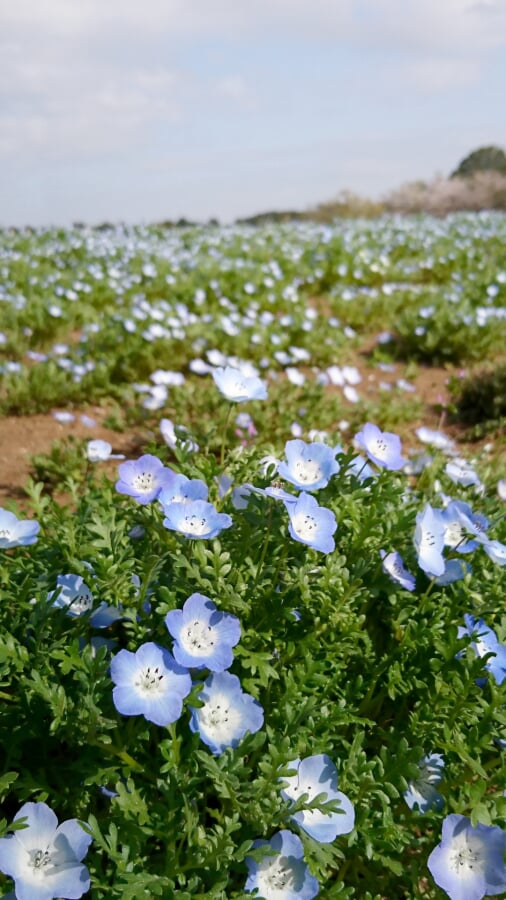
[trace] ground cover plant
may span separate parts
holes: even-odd
[[[446,401],[427,413],[417,393],[417,377],[429,363],[459,367],[500,356],[504,340],[506,283],[505,216],[484,214],[414,219],[171,230],[158,227],[4,232],[1,242],[1,408],[4,415],[56,414],[63,437],[46,453],[37,454],[23,496],[7,497],[0,512],[1,827],[0,886],[18,900],[60,897],[248,898],[415,898],[467,900],[506,892],[506,738],[505,471],[499,430],[483,446],[461,445],[458,431],[440,427]],[[72,436],[73,422],[84,417],[88,439]]]

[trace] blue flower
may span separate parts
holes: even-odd
[[[436,789],[435,785],[439,784],[442,778],[442,771],[444,767],[444,760],[441,754],[432,753],[423,757],[418,763],[419,773],[415,780],[409,781],[407,789],[403,795],[406,802],[410,809],[418,808],[423,814],[432,808],[441,809],[443,805],[443,797]]]
[[[14,513],[8,511],[0,507],[0,549],[8,549],[18,546],[25,546],[33,544],[37,541],[37,536],[40,529],[40,524],[34,520],[18,520]]]
[[[175,477],[175,472],[163,466],[162,462],[156,457],[150,454],[146,454],[134,461],[128,461],[120,465],[118,469],[119,478],[115,486],[118,492],[131,496],[141,504],[144,505],[156,499],[163,487],[171,485]]]
[[[225,398],[233,402],[242,402],[250,400],[262,400],[267,398],[267,390],[265,382],[257,376],[253,375],[247,376],[239,369],[230,366],[214,368],[211,373],[216,385]]]
[[[253,848],[264,847],[271,851],[276,851],[275,855],[265,855],[259,863],[249,857],[245,858],[249,873],[245,886],[245,892],[257,891],[256,897],[266,900],[311,900],[318,895],[319,887],[318,879],[311,875],[303,857],[303,846],[299,837],[287,830],[280,830],[268,841],[260,840],[254,841]]]
[[[52,605],[57,608],[66,609],[68,614],[75,617],[80,616],[91,611],[93,607],[94,597],[90,589],[81,576],[72,574],[57,575],[57,589],[48,593],[47,597],[48,601],[53,600]]]
[[[228,514],[218,513],[213,504],[200,500],[183,502],[175,502],[164,506],[165,517],[162,524],[170,530],[176,531],[189,538],[198,539],[210,539],[219,534],[223,529],[231,527],[232,519]]]
[[[336,768],[329,756],[324,753],[300,759],[295,759],[287,764],[287,768],[298,770],[296,775],[282,777],[287,784],[281,791],[282,798],[297,802],[303,795],[307,795],[308,805],[320,794],[325,794],[324,802],[331,801],[340,801],[340,812],[322,812],[317,809],[300,810],[291,817],[305,831],[313,838],[322,843],[331,843],[339,835],[346,834],[353,830],[355,817],[353,806],[347,796],[338,790],[338,776]]]
[[[90,889],[90,878],[88,870],[82,863],[92,839],[85,831],[77,819],[66,820],[60,826],[55,814],[46,803],[27,802],[19,810],[13,821],[24,818],[26,827],[0,839],[0,871],[14,879],[16,900],[51,900],[62,897],[79,898]]]
[[[186,436],[188,432],[185,426],[175,425],[170,419],[162,418],[159,423],[160,431],[167,445],[173,450],[179,447],[188,453],[193,452],[198,452],[200,446],[190,438]]]
[[[397,470],[403,468],[406,462],[401,453],[401,442],[399,437],[393,433],[383,432],[375,425],[367,422],[362,431],[355,436],[355,440],[373,462],[380,466],[390,470]]]
[[[446,464],[445,469],[446,473],[454,483],[467,487],[474,485],[481,488],[481,482],[478,475],[467,461],[459,458],[451,461]]]
[[[442,576],[445,570],[445,562],[442,555],[444,544],[445,524],[441,517],[441,511],[434,509],[427,503],[424,511],[416,515],[416,526],[414,538],[414,544],[418,554],[418,564],[429,576]]]
[[[453,583],[464,578],[471,570],[469,563],[459,559],[450,559],[448,560],[444,560],[445,566],[444,573],[434,579],[435,584],[443,586]]]
[[[459,625],[458,634],[459,639],[465,636],[473,637],[474,640],[471,645],[477,656],[483,657],[489,654],[494,654],[494,656],[490,656],[485,663],[485,668],[493,677],[498,685],[502,684],[506,677],[506,646],[499,642],[494,631],[488,627],[482,619],[475,619],[471,614],[464,614],[465,628]]]
[[[405,568],[404,563],[399,553],[394,551],[387,554],[382,548],[379,552],[381,557],[383,570],[388,574],[392,581],[396,582],[409,591],[414,591],[416,582],[413,575]]]
[[[263,710],[259,703],[250,695],[242,691],[239,678],[228,672],[214,673],[207,678],[198,699],[205,704],[199,708],[193,708],[189,728],[194,732],[198,732],[202,741],[210,748],[213,754],[219,755],[228,747],[236,748],[247,731],[254,733],[262,727],[264,718]]]
[[[295,502],[284,501],[290,518],[289,531],[294,539],[324,553],[332,552],[335,548],[333,535],[337,528],[337,523],[333,512],[325,507],[320,507],[314,497],[309,494],[302,492]]]
[[[123,715],[142,715],[149,721],[161,726],[169,725],[180,717],[182,710],[182,701],[191,691],[191,679],[188,671],[177,663],[166,649],[150,642],[140,646],[135,653],[123,649],[112,659],[110,669],[112,679],[115,685],[113,692],[113,701],[116,708]]]
[[[278,471],[281,476],[299,489],[309,491],[317,490],[326,486],[331,476],[339,471],[340,466],[335,458],[336,451],[327,445],[318,442],[308,443],[297,439],[287,441],[285,447],[286,462],[282,461],[278,467]]]
[[[186,601],[182,610],[172,610],[165,616],[165,623],[169,632],[175,640],[173,651],[176,661],[181,665],[190,668],[207,668],[214,672],[221,672],[230,667],[233,661],[233,648],[239,641],[241,634],[240,622],[235,616],[218,611],[214,603],[207,597],[199,593],[194,593]]]
[[[479,514],[475,514],[467,503],[457,500],[452,500],[444,510],[439,513],[441,519],[445,526],[444,539],[445,545],[461,553],[468,553],[473,551],[478,545],[486,539],[486,531],[488,524],[486,517]],[[472,535],[476,539],[468,540],[468,535]]]
[[[506,545],[496,540],[483,542],[483,548],[492,561],[501,566],[506,565]]]
[[[125,458],[123,454],[112,454],[112,445],[108,442],[100,439],[94,439],[89,441],[88,440],[86,452],[87,458],[90,462],[95,462],[106,461],[110,459],[123,459]]]
[[[473,828],[470,819],[458,814],[451,814],[446,817],[443,823],[441,843],[431,852],[427,865],[435,882],[453,900],[481,900],[484,896],[499,894],[506,890],[506,871],[503,858],[506,847],[506,833],[498,826],[487,826],[479,823]]]
[[[164,509],[171,503],[185,503],[189,501],[200,500],[207,501],[208,495],[208,488],[205,482],[199,479],[190,479],[186,476],[182,474],[176,474],[169,486],[163,488],[159,494],[158,499]]]

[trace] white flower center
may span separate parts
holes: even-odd
[[[86,591],[79,591],[71,599],[69,604],[71,613],[75,615],[80,615],[87,612],[92,609],[93,603],[93,595]]]
[[[164,693],[164,674],[160,670],[158,666],[154,667],[148,667],[140,672],[135,682],[135,686],[142,694],[147,695],[160,694]]]
[[[292,526],[297,535],[304,540],[310,540],[315,537],[318,529],[318,524],[316,518],[304,513],[299,513],[292,517]]]
[[[179,641],[185,651],[196,656],[202,655],[203,656],[207,655],[209,651],[215,644],[215,629],[199,620],[195,620],[184,627],[181,632],[179,637]]]
[[[48,847],[44,850],[38,849],[29,851],[32,858],[32,865],[35,870],[43,868],[51,864],[51,856]]]
[[[10,539],[11,537],[11,531],[8,529],[0,529],[0,539],[5,538]]]
[[[294,471],[299,482],[306,484],[313,484],[323,477],[322,469],[318,463],[310,458],[297,460],[294,466]]]
[[[147,493],[151,491],[155,484],[155,478],[153,474],[149,472],[142,472],[135,475],[132,481],[133,488],[141,493]]]
[[[383,459],[388,453],[388,445],[382,438],[378,438],[371,442],[370,451],[373,455],[381,459]]]
[[[230,705],[230,698],[225,695],[217,695],[210,700],[199,711],[199,717],[200,723],[205,731],[218,743],[226,742],[236,733],[241,722],[241,713],[239,707]]]
[[[292,897],[292,892],[296,887],[294,873],[288,858],[279,855],[276,857],[266,857],[261,864],[258,873],[258,884],[260,896],[265,896],[272,900],[283,900],[288,894]]]
[[[194,515],[188,515],[184,517],[184,526],[183,531],[200,536],[208,532],[208,524],[206,519],[193,514]]]
[[[477,843],[467,843],[453,849],[450,854],[449,859],[450,866],[460,877],[473,876],[479,873],[482,868],[485,861],[481,846]]]
[[[457,546],[466,539],[466,530],[459,522],[455,521],[449,523],[445,529],[445,534],[444,538],[447,545],[453,548]]]

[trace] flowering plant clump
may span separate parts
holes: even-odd
[[[428,867],[434,880],[452,900],[481,900],[484,896],[501,894],[506,891],[506,869],[504,863],[504,856],[506,849],[506,834],[501,828],[478,823],[474,828],[468,818],[457,814],[451,814],[444,819],[442,831],[442,840],[429,856]]]
[[[82,861],[86,855],[92,838],[75,818],[59,824],[55,814],[45,802],[26,802],[14,817],[14,822],[23,823],[24,827],[0,839],[0,870],[12,878],[15,884],[15,897],[19,900],[52,900],[59,897],[80,898],[90,887],[89,871]]]
[[[271,851],[277,851],[272,855],[265,855],[259,863],[252,859],[247,859],[249,873],[245,886],[246,893],[256,891],[256,896],[269,900],[312,900],[319,892],[319,885],[317,879],[311,875],[303,857],[303,845],[299,838],[286,829],[274,835],[269,842],[258,840],[253,843],[254,848],[266,848]]]
[[[175,662],[168,651],[151,642],[143,644],[134,654],[124,649],[111,660],[111,677],[115,685],[113,692],[113,700],[116,708],[123,716],[142,715],[149,721],[162,726],[170,724],[178,719],[182,711],[182,701],[189,694],[191,687],[191,680],[187,670]]]
[[[289,515],[289,532],[293,539],[309,546],[324,553],[332,552],[336,546],[333,536],[337,527],[335,515],[331,510],[320,506],[315,499],[309,494],[302,492],[295,502],[285,500],[284,503]]]
[[[31,520],[20,520],[12,513],[0,507],[0,549],[9,549],[13,547],[30,545],[36,542],[40,527],[38,522]]]
[[[314,491],[326,486],[331,476],[339,471],[339,465],[335,458],[335,451],[330,447],[324,444],[316,442],[308,444],[301,440],[293,440],[286,443],[285,448],[286,462],[282,461],[278,467],[279,474],[300,490],[309,491]]]
[[[401,443],[400,439],[397,435],[387,432],[383,432],[375,425],[371,423],[367,423],[362,430],[356,434],[355,440],[358,445],[365,450],[370,460],[381,467],[392,470],[397,470],[402,468],[405,464],[406,460],[402,457],[401,450]]]
[[[213,674],[205,681],[198,698],[204,705],[193,709],[190,724],[191,730],[199,733],[201,739],[211,750],[215,754],[220,754],[228,747],[237,747],[247,731],[254,733],[262,726],[264,719],[263,709],[252,696],[243,692],[238,677],[228,672]]]
[[[165,623],[174,640],[174,656],[178,663],[189,668],[208,668],[214,672],[221,672],[230,667],[233,661],[233,648],[239,641],[241,632],[239,620],[235,616],[217,611],[216,605],[208,598],[198,593],[194,593],[186,601],[182,610],[171,610],[165,618]]]
[[[506,318],[506,219],[488,212],[439,220],[347,220],[199,228],[135,227],[15,230],[0,232],[2,331],[0,338],[1,410],[10,414],[61,411],[50,423],[59,438],[30,462],[32,477],[15,494],[3,480],[6,509],[0,511],[0,895],[27,900],[59,898],[217,900],[324,898],[328,900],[464,900],[506,894],[504,863],[506,824],[506,532],[500,428],[470,447],[440,400],[451,441],[433,420],[416,435],[423,413],[415,367],[404,370],[406,348],[419,360],[467,366],[471,354],[503,353]],[[357,337],[378,345],[355,367]],[[113,477],[110,460],[121,451],[128,454]],[[410,456],[420,442],[430,444],[430,456]]]
[[[302,759],[297,759],[289,763],[289,767],[296,769],[296,774],[286,778],[286,784],[280,793],[284,798],[296,801],[307,795],[307,802],[312,801],[317,795],[325,794],[325,800],[339,801],[338,812],[327,813],[314,809],[301,810],[293,815],[293,819],[308,834],[316,840],[323,843],[332,843],[338,835],[349,833],[353,829],[355,817],[353,805],[345,794],[337,790],[338,780],[336,767],[325,753]]]
[[[164,466],[158,458],[150,454],[146,454],[134,461],[128,461],[120,465],[118,470],[119,478],[116,484],[116,490],[120,493],[129,495],[143,505],[151,502],[157,498],[164,487],[172,484],[175,474]]]
[[[246,375],[239,369],[229,366],[224,367],[219,367],[211,372],[213,378],[216,385],[225,398],[233,402],[244,402],[250,400],[263,400],[267,398],[267,390],[265,382],[256,375]]]

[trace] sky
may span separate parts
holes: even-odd
[[[492,143],[506,148],[506,0],[10,0],[0,10],[0,225],[68,225],[74,222],[153,222],[182,217],[203,221],[216,216],[221,222],[272,209],[306,209],[349,190],[378,199],[404,182],[449,174],[472,149]]]

